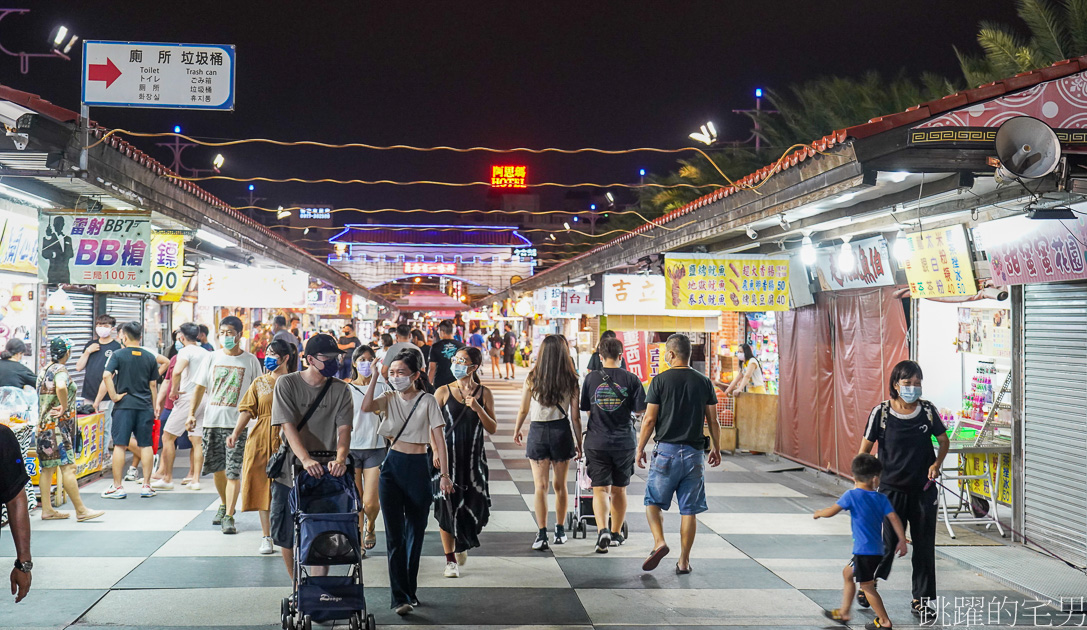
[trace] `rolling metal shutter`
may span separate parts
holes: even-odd
[[[1024,286],[1023,362],[1024,374],[1023,450],[1024,458],[1023,485],[1024,532],[1027,537],[1080,565],[1087,564],[1087,418],[1084,412],[1087,407],[1087,283],[1054,283]]]
[[[72,353],[66,366],[71,377],[77,387],[77,393],[81,394],[85,374],[81,371],[76,371],[75,367],[84,347],[94,338],[93,326],[94,318],[94,294],[66,291],[75,307],[74,313],[66,315],[51,315],[47,317],[46,325],[48,338],[43,338],[42,343],[48,348],[49,339],[56,336],[67,336],[72,342]],[[56,289],[49,289],[49,297],[53,295]]]
[[[106,313],[115,318],[118,327],[124,323],[132,321],[138,321],[142,327],[144,323],[143,312],[144,298],[123,297],[115,296],[106,296]]]

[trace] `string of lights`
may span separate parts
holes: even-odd
[[[582,210],[544,210],[538,211],[516,210],[438,209],[414,208],[392,208],[366,209],[351,207],[321,209],[329,213],[348,212],[355,212],[363,214],[398,213],[441,213],[464,214],[548,216],[558,214],[576,215],[591,214],[636,215],[644,221],[650,220],[636,210],[614,210],[610,209],[598,211]],[[291,212],[303,209],[298,206],[272,208],[253,205],[249,206],[236,206],[235,210],[253,210],[277,214],[281,212]]]
[[[485,181],[465,182],[450,182],[431,180],[421,180],[407,181],[385,180],[342,179],[330,178],[310,179],[293,177],[287,178],[271,178],[262,176],[248,177],[237,177],[222,175],[214,175],[187,177],[174,174],[166,174],[165,177],[181,181],[195,182],[216,180],[246,183],[256,182],[271,183],[332,184],[343,185],[379,185],[410,186],[427,185],[458,188],[482,186],[491,187],[493,183]],[[639,189],[651,188],[660,189],[675,189],[679,188],[694,189],[725,188],[724,184],[700,184],[678,183],[674,184],[644,183],[635,184],[582,182],[577,183],[540,182],[523,185],[527,188],[586,188],[584,187]]]
[[[350,225],[350,229],[358,231],[415,231],[438,232],[461,232],[464,228],[454,227],[408,226],[391,227],[379,226]],[[559,229],[531,228],[525,229],[517,228],[518,233],[574,233],[591,238],[598,238],[616,234],[636,234],[634,230],[616,229],[594,234],[572,228],[568,229],[564,228]],[[292,226],[280,225],[275,227],[279,229],[300,230],[307,232],[315,229],[344,231],[344,226],[333,227],[317,226]],[[690,221],[682,225],[664,229],[677,230],[694,223]],[[648,234],[643,233],[638,235],[650,238]],[[430,243],[416,243],[420,244],[432,244]]]

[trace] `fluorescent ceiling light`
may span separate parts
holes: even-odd
[[[196,237],[217,247],[226,248],[235,246],[237,243],[234,241],[225,237],[220,236],[205,229],[201,228],[196,231]]]
[[[18,200],[38,208],[46,209],[56,207],[52,203],[42,198],[11,187],[4,184],[0,184],[0,194],[4,195],[12,199]]]

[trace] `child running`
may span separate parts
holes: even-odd
[[[823,612],[826,617],[844,625],[851,619],[851,605],[856,592],[855,583],[859,584],[877,618],[865,625],[865,629],[891,628],[892,624],[881,598],[876,589],[875,572],[883,556],[882,526],[885,517],[890,523],[898,537],[896,552],[899,557],[906,555],[907,549],[904,527],[887,498],[876,491],[882,471],[882,463],[875,457],[868,454],[858,454],[850,465],[855,482],[855,488],[846,491],[833,506],[816,511],[813,515],[815,519],[832,517],[844,509],[850,511],[853,540],[853,561],[843,569],[844,582],[842,608]]]

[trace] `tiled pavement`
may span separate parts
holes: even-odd
[[[690,575],[676,576],[673,570],[674,555],[649,574],[639,569],[652,544],[641,505],[645,471],[631,485],[630,541],[604,556],[593,553],[592,537],[537,553],[528,548],[536,528],[530,512],[532,489],[530,467],[511,437],[520,386],[494,381],[500,427],[488,446],[493,506],[490,525],[481,536],[482,548],[472,551],[459,579],[442,578],[444,562],[435,522],[428,531],[420,578],[421,608],[404,620],[389,612],[383,536],[363,566],[369,602],[379,624],[411,624],[435,627],[523,627],[606,628],[703,626],[736,629],[747,627],[799,629],[829,627],[820,610],[837,606],[840,598],[840,571],[851,550],[848,516],[814,522],[811,511],[831,503],[841,489],[818,487],[800,475],[760,473],[763,457],[726,457],[720,469],[708,469],[709,512],[701,515]],[[123,503],[97,497],[106,482],[97,481],[82,491],[89,505],[109,510],[101,520],[85,523],[33,520],[34,586],[28,599],[16,606],[5,593],[0,599],[1,628],[278,628],[279,601],[290,589],[280,556],[258,556],[259,526],[255,513],[239,514],[237,536],[224,536],[210,523],[218,501],[208,479],[202,491],[175,490],[147,500],[131,494]],[[944,597],[1023,602],[1024,596],[940,558],[937,577]],[[908,558],[881,588],[897,628],[916,623],[908,611]],[[0,566],[10,566],[13,551],[9,533],[0,538]],[[1009,619],[980,614],[974,627],[1007,627]],[[678,547],[678,514],[664,517],[673,549]],[[872,618],[868,611],[855,613],[856,628]]]

